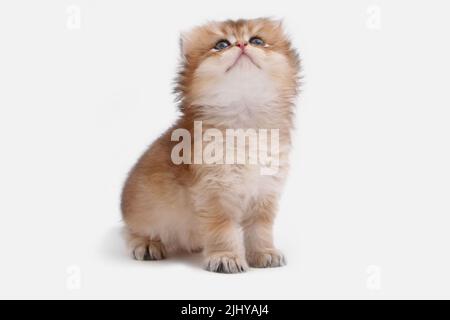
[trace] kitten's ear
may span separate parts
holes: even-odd
[[[211,36],[215,35],[220,34],[220,30],[218,28],[218,24],[214,22],[209,22],[201,26],[198,26],[186,31],[180,33],[180,49],[181,53],[184,58],[196,53],[200,47],[201,49],[206,47],[210,45],[209,41]]]
[[[180,34],[180,42],[179,40],[180,46],[180,52],[182,57],[185,57],[186,55],[186,32],[182,31]]]
[[[284,19],[282,18],[278,18],[280,19],[270,19],[270,22],[275,30],[284,31]]]
[[[180,46],[180,50],[182,57],[187,57],[192,51],[195,43],[196,33],[198,32],[198,28],[194,28],[189,30],[183,31],[180,34],[180,42],[179,40]]]

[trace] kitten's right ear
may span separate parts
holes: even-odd
[[[193,37],[193,30],[188,30],[190,31],[182,31],[180,34],[180,41],[179,39],[180,51],[183,58],[187,57],[189,53],[192,49]]]
[[[210,46],[209,40],[213,36],[215,37],[220,34],[219,24],[214,22],[209,22],[203,25],[194,27],[186,31],[180,33],[180,49],[181,53],[184,58],[195,54],[198,50]]]

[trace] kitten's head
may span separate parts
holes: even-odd
[[[193,105],[202,106],[228,107],[235,105],[267,105],[274,101],[281,102],[291,102],[297,92],[299,64],[299,59],[289,40],[286,36],[279,21],[262,18],[262,19],[213,22],[197,27],[181,36],[182,64],[176,89],[183,110]]]

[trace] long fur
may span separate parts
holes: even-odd
[[[279,197],[288,169],[288,155],[291,144],[291,133],[294,111],[294,101],[298,91],[299,58],[284,32],[280,22],[263,18],[251,20],[213,22],[197,27],[181,36],[181,65],[175,90],[182,115],[177,122],[152,144],[139,160],[130,173],[124,187],[122,197],[122,210],[126,233],[126,240],[131,254],[138,260],[161,259],[175,250],[196,251],[203,250],[205,257],[205,268],[211,271],[232,273],[245,271],[250,267],[274,267],[284,265],[285,259],[281,252],[274,247],[272,229]],[[214,128],[224,133],[227,128],[279,129],[279,169],[275,175],[260,175],[259,165],[243,164],[208,165],[204,164],[174,164],[171,158],[171,150],[177,142],[171,141],[171,134],[175,129],[184,128],[193,135],[194,121],[202,121],[203,129]],[[246,49],[251,58],[236,59],[241,49],[233,44],[246,41],[255,36],[262,38],[267,45],[263,47],[247,45]],[[228,39],[232,46],[218,53],[213,46],[221,39]]]

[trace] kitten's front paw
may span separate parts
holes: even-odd
[[[251,267],[259,268],[280,267],[286,265],[286,260],[283,254],[279,250],[274,249],[261,252],[252,252],[247,254],[247,261]]]
[[[229,254],[223,253],[221,254],[214,254],[207,257],[206,266],[206,270],[214,272],[223,273],[239,273],[244,272],[248,270],[248,266],[246,261],[242,258],[238,257],[238,256],[231,253]]]
[[[150,241],[150,242],[143,244],[142,243],[136,246],[133,250],[133,257],[137,260],[161,260],[165,258],[166,256],[166,251],[164,245],[159,241]]]

